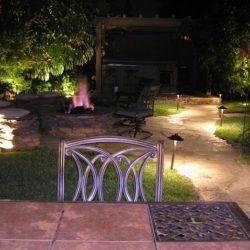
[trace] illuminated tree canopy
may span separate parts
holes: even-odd
[[[91,59],[94,53],[94,39],[92,27],[93,11],[91,5],[86,1],[80,1],[72,0],[68,1],[48,0],[44,1],[18,0],[12,1],[3,1],[0,17],[1,32],[0,37],[0,81],[11,84],[15,92],[25,91],[34,79],[49,81],[51,77],[61,76],[65,71],[72,70],[77,66],[82,66]]]

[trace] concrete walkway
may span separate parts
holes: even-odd
[[[167,117],[152,117],[147,120],[146,130],[147,129],[153,132],[152,140],[165,140],[165,149],[166,153],[165,160],[165,166],[170,166],[173,143],[164,137],[163,133],[168,136],[174,133],[178,133],[186,140],[178,144],[177,154],[176,156],[175,167],[178,171],[192,180],[200,195],[202,200],[211,201],[219,200],[222,201],[236,201],[247,214],[250,218],[250,165],[241,154],[238,149],[233,147],[225,141],[214,136],[214,132],[216,128],[216,122],[219,118],[216,106],[208,105],[191,105],[186,107],[185,111],[180,114]]]

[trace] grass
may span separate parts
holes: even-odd
[[[179,107],[179,110],[177,110],[176,104],[168,103],[164,103],[156,102],[154,106],[154,116],[165,116],[172,115],[180,113],[184,110],[184,108],[181,104]]]
[[[56,201],[57,164],[57,155],[56,151],[48,150],[35,150],[32,151],[0,153],[0,169],[1,173],[0,178],[0,199],[26,200],[47,201]],[[198,196],[190,180],[174,171],[167,170],[164,175],[164,201],[194,201],[198,200]],[[144,175],[144,188],[148,200],[153,200],[154,193],[153,188],[155,181],[155,176],[153,168],[153,165],[149,165]],[[71,197],[74,190],[76,178],[75,170],[71,161],[67,161],[68,166],[66,173],[66,181],[65,186],[69,188],[65,191],[66,200],[70,200]],[[104,193],[106,200],[114,200],[113,196],[115,188],[115,175],[114,171],[107,171],[105,178],[107,180],[104,184]]]
[[[224,102],[223,105],[228,108],[225,111],[225,113],[243,113],[245,112],[245,108],[244,104],[246,103],[243,102],[234,101],[232,102]],[[249,104],[248,106],[248,112],[249,110]]]
[[[239,142],[243,142],[247,144],[250,144],[250,132],[249,134],[250,126],[250,117],[247,117],[246,124],[248,127],[247,134],[246,132],[244,142],[242,138],[243,126],[243,117],[224,117],[223,121],[223,125],[222,127],[218,127],[216,131],[215,130],[215,135],[219,137],[220,138],[231,141]]]

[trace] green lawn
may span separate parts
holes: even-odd
[[[184,109],[185,108],[181,105],[180,104],[179,109],[178,111],[175,103],[171,104],[172,103],[164,103],[156,102],[154,106],[154,116],[166,116],[181,113]]]
[[[247,117],[246,123],[248,127],[247,133],[245,135],[245,140],[243,141],[242,138],[243,122],[243,118],[242,116],[240,117],[224,117],[223,122],[223,126],[221,127],[218,126],[214,134],[220,138],[231,141],[239,142],[243,142],[245,143],[250,144],[250,121],[250,117]]]
[[[56,151],[48,150],[33,150],[35,151],[16,152],[0,153],[0,199],[28,200],[51,201],[55,201],[57,196],[56,192],[57,172],[57,155]],[[164,176],[164,201],[194,201],[198,200],[198,196],[190,180],[174,171],[166,170]],[[144,187],[148,200],[152,200],[153,194],[153,188],[155,181],[155,175],[152,164],[148,166],[144,176]],[[76,179],[75,170],[71,161],[67,161],[68,166],[66,173],[66,187],[70,187],[66,191],[66,200],[70,200],[70,198],[74,189]],[[105,177],[106,179],[104,186],[106,200],[112,200],[115,188],[115,175],[113,171],[109,171]]]
[[[228,108],[225,111],[225,113],[243,113],[245,112],[245,108],[244,104],[246,103],[242,102],[239,102],[236,101],[232,102],[224,102],[223,105]],[[249,107],[250,107],[248,103],[248,110],[249,112]]]

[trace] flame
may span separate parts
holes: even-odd
[[[91,103],[89,95],[88,86],[88,82],[86,77],[82,77],[84,78],[79,79],[78,84],[78,91],[73,95],[72,99],[72,103],[70,106],[69,111],[76,107],[82,107],[86,109],[91,109],[93,112],[94,108],[94,105]]]

